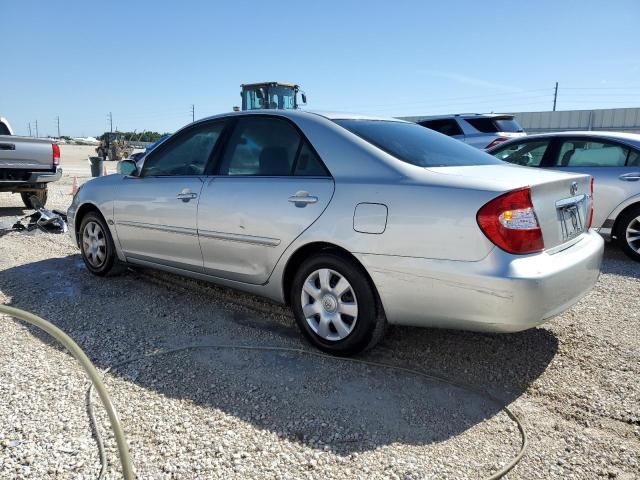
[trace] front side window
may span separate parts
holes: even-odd
[[[491,152],[495,157],[506,162],[519,165],[535,167],[540,166],[543,157],[549,146],[550,140],[542,140],[538,141],[520,142],[504,146]]]
[[[389,154],[404,162],[423,167],[460,166],[502,164],[503,162],[477,149],[457,140],[440,135],[435,132],[414,123],[386,120],[366,120],[344,119],[334,121],[339,125]]]
[[[588,140],[574,139],[576,140],[567,140],[563,142],[554,163],[555,166],[566,167],[624,167],[629,153],[629,149],[623,146],[617,144],[600,142]]]
[[[200,125],[181,133],[174,139],[170,139],[164,143],[147,156],[144,162],[141,176],[180,176],[203,175],[210,156],[224,127],[224,122],[217,122]]]

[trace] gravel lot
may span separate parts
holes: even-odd
[[[543,327],[516,334],[494,335],[396,327],[365,359],[427,370],[484,388],[502,401],[498,405],[468,391],[404,374],[331,360],[285,353],[201,349],[162,356],[119,367],[107,375],[107,384],[127,434],[139,478],[372,479],[483,478],[516,455],[520,439],[517,428],[499,408],[508,404],[521,417],[530,438],[525,458],[507,478],[537,479],[560,478],[640,478],[640,266],[628,260],[615,247],[607,247],[602,277],[592,293],[569,311]],[[85,270],[79,255],[67,235],[12,233],[0,236],[0,301],[41,315],[69,333],[101,369],[152,350],[194,344],[221,343],[306,348],[287,310],[261,299],[166,274],[139,270],[108,279],[96,279]],[[100,461],[84,407],[87,382],[71,356],[36,330],[3,316],[0,349],[0,478],[96,478]],[[50,190],[49,208],[67,209],[73,174],[86,181],[88,147],[64,147],[62,151],[65,176]],[[120,478],[117,452],[105,415],[99,407],[99,422],[106,439],[109,465],[106,478]],[[20,197],[0,193],[0,225],[12,224],[22,212]]]

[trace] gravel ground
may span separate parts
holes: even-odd
[[[495,335],[397,327],[364,359],[423,369],[483,388],[501,400],[498,404],[459,388],[405,374],[332,360],[286,353],[201,349],[156,357],[120,367],[107,375],[107,385],[122,420],[139,478],[372,479],[483,478],[516,455],[520,439],[517,429],[500,408],[507,404],[521,417],[529,435],[529,447],[523,460],[506,478],[538,479],[559,478],[640,478],[640,267],[609,246],[599,284],[582,302],[547,325],[519,334]],[[100,369],[159,348],[216,343],[306,348],[287,310],[259,298],[162,273],[139,270],[105,280],[93,277],[84,269],[80,256],[66,235],[15,233],[0,236],[0,301],[39,314],[69,332]],[[85,409],[86,380],[73,358],[37,330],[3,317],[0,347],[0,478],[96,478],[100,464]],[[70,202],[71,174],[86,180],[86,148],[63,147],[66,176],[51,188],[49,207],[65,209]],[[117,451],[105,414],[98,408],[100,429],[105,435],[109,466],[106,478],[120,478]],[[19,197],[0,193],[0,225],[13,222],[22,211]]]

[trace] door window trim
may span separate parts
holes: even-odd
[[[209,167],[219,150],[220,146],[223,142],[225,133],[229,127],[229,123],[226,118],[218,118],[210,120],[204,120],[188,126],[180,130],[163,142],[155,149],[149,153],[149,159],[156,155],[160,154],[176,142],[179,141],[195,129],[205,126],[214,125],[218,123],[223,123],[222,130],[204,166],[203,173],[195,175],[144,175],[146,161],[143,163],[139,178],[158,178],[201,177],[206,175]]]
[[[333,176],[313,145],[295,122],[285,116],[266,114],[247,114],[245,115],[235,115],[231,117],[225,117],[227,123],[215,148],[211,160],[211,162],[205,170],[204,176],[226,178],[323,178],[321,179],[333,178]],[[245,174],[233,175],[228,175],[220,174],[222,156],[226,149],[240,119],[245,119],[247,118],[268,118],[281,120],[286,122],[293,127],[300,137],[301,140],[296,151],[296,155],[292,167],[290,175],[249,175]],[[295,171],[299,160],[299,155],[306,142],[315,155],[327,174],[322,176],[314,175],[295,175]]]

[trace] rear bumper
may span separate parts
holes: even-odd
[[[0,180],[0,191],[19,191],[24,188],[32,187],[38,184],[48,183],[58,181],[62,176],[62,171],[61,167],[56,167],[55,171],[33,171],[29,173],[25,172],[25,176],[20,179],[15,179]]]
[[[582,235],[580,241],[568,248],[553,254],[544,253],[525,256],[510,255],[495,247],[484,260],[477,262],[462,262],[360,254],[356,255],[369,272],[378,290],[389,322],[395,324],[496,332],[513,332],[531,328],[564,311],[581,299],[595,284],[599,276],[604,246],[603,238],[593,230]]]

